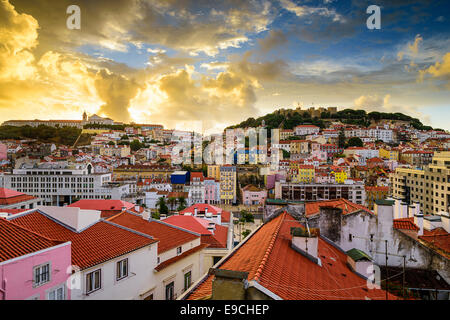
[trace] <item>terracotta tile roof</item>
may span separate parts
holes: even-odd
[[[194,214],[196,208],[198,213],[200,213],[204,214],[205,209],[207,208],[209,213],[210,212],[214,215],[221,214],[221,219],[222,223],[225,222],[230,222],[231,214],[229,211],[226,211],[221,208],[209,204],[205,204],[199,203],[200,204],[195,204],[179,212],[180,215],[184,215],[186,213],[190,213]]]
[[[85,199],[74,202],[67,207],[79,207],[80,209],[89,210],[108,211],[112,211],[112,210],[121,212],[123,207],[130,209],[134,207],[135,205],[131,203],[124,201],[119,200],[99,199],[100,200],[92,199]]]
[[[448,258],[450,258],[450,234],[445,229],[441,228],[437,228],[430,231],[424,229],[424,235],[417,237],[428,245],[437,250],[441,252]]]
[[[28,195],[24,193],[9,189],[5,188],[0,188],[0,205],[8,205],[17,203],[34,199],[36,199],[34,196]]]
[[[219,269],[248,272],[248,281],[255,280],[261,285],[285,300],[364,300],[366,297],[370,299],[385,299],[385,291],[377,289],[367,290],[366,280],[353,273],[347,265],[347,255],[343,252],[319,238],[318,253],[322,263],[322,267],[291,248],[290,228],[295,227],[301,227],[300,223],[291,216],[285,212],[262,226],[224,261]],[[209,275],[186,298],[190,300],[203,299],[211,297],[213,275]],[[389,299],[397,299],[394,295],[389,295]]]
[[[321,206],[329,206],[341,208],[343,210],[343,214],[348,214],[356,211],[361,210],[365,211],[371,214],[373,214],[367,207],[354,203],[346,199],[338,199],[334,200],[328,200],[313,202],[305,202],[305,212],[307,216],[318,214]]]
[[[144,235],[129,231],[121,227],[105,221],[100,221],[86,229],[78,233],[70,230],[64,226],[36,210],[36,211],[13,218],[14,223],[29,229],[48,238],[72,242],[72,264],[76,265],[83,269],[90,267],[157,242],[157,240]]]
[[[3,218],[0,218],[0,263],[8,260],[28,254],[52,247],[59,244],[63,243],[63,241],[58,241],[50,239],[29,230],[18,225]]]
[[[156,271],[160,271],[171,265],[184,258],[201,250],[209,246],[207,245],[209,244],[200,244],[200,245],[193,248],[187,251],[186,251],[179,255],[165,261],[161,263],[157,266],[155,268]]]
[[[196,239],[200,236],[186,230],[182,230],[171,225],[157,220],[148,221],[137,215],[126,212],[123,212],[107,220],[123,226],[151,236],[159,240],[158,247],[158,254],[169,250]]]
[[[415,225],[414,221],[414,217],[410,217],[408,218],[404,218],[394,219],[393,222],[393,227],[396,229],[409,230],[413,230],[418,231],[419,229],[419,227]]]
[[[213,248],[227,248],[228,228],[219,224],[215,224],[214,234],[207,229],[210,221],[206,219],[199,218],[192,216],[175,215],[162,220],[166,223],[183,228],[184,229],[192,231],[201,235],[201,242],[208,244]]]

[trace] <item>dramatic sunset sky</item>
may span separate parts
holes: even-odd
[[[251,116],[256,117],[280,108],[291,108],[297,105],[332,106],[391,112],[402,112],[420,118],[424,124],[450,130],[450,51],[449,0],[436,1],[288,0],[265,1],[143,0],[0,0],[0,121],[12,119],[80,119],[83,111],[111,117],[117,121],[144,123],[160,123],[170,128],[198,129],[200,125],[210,133],[242,121]],[[81,7],[81,30],[69,30],[66,26],[66,8],[73,3]],[[381,30],[369,30],[366,26],[366,8],[372,4],[381,6]]]

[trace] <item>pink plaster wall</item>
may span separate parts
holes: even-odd
[[[70,290],[67,286],[66,282],[70,274],[66,273],[71,264],[71,244],[64,244],[63,246],[50,248],[43,252],[36,253],[32,255],[9,262],[7,261],[0,265],[0,294],[0,300],[23,300],[39,294],[39,300],[46,300],[47,296],[46,291],[64,283],[66,284],[66,299],[70,301]],[[50,282],[33,289],[33,267],[45,263],[49,261],[51,265],[50,276]],[[6,291],[3,294],[2,290]]]

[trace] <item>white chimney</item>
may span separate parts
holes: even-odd
[[[420,203],[418,202],[414,202],[415,209],[415,211],[416,209],[415,214],[419,214],[420,212]]]
[[[120,209],[123,211],[126,211],[127,208],[124,206]]]
[[[408,204],[403,202],[401,202],[400,205],[400,214],[399,218],[407,218],[408,216]]]
[[[291,247],[295,250],[299,252],[320,265],[321,265],[321,261],[318,257],[318,240],[320,232],[319,229],[308,229],[308,230],[301,228],[291,228],[292,241],[291,242]]]
[[[447,233],[450,233],[450,214],[447,212],[442,212],[441,215],[441,224],[443,229],[445,229]]]
[[[83,210],[77,207],[69,207],[47,206],[38,206],[37,209],[42,212],[66,225],[76,230],[77,232],[95,223],[101,219],[101,211],[95,210]]]
[[[135,209],[139,214],[140,210],[140,206],[139,205],[135,205]]]
[[[419,214],[416,214],[414,217],[414,222],[419,228],[418,234],[419,236],[423,235],[423,214],[419,212]]]
[[[375,200],[374,210],[377,216],[378,222],[378,224],[385,230],[382,232],[387,232],[388,234],[393,227],[393,221],[395,206],[394,200],[377,200],[376,202]]]
[[[195,207],[194,210],[194,216],[197,216],[197,207]]]
[[[206,217],[208,213],[208,209],[206,206],[205,208],[205,215]]]
[[[416,209],[415,205],[412,205],[408,206],[408,217],[414,217],[414,216],[416,213]]]
[[[215,228],[215,223],[211,222],[208,224],[207,230],[211,232],[213,234],[214,234]]]

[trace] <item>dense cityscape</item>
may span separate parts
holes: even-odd
[[[116,319],[133,316],[141,306],[145,315],[177,319],[282,318],[282,312],[291,311],[294,317],[337,315],[345,309],[351,318],[370,313],[385,317],[387,304],[402,317],[417,316],[413,304],[424,310],[424,299],[430,304],[450,301],[450,33],[447,1],[407,0],[217,0],[0,0],[0,306],[11,305],[13,314],[56,316],[79,311],[104,318],[109,310]],[[57,299],[45,308],[21,308],[18,304],[39,303]]]
[[[203,143],[195,144],[200,133],[167,129],[157,124],[123,124],[110,119],[84,113],[80,121],[57,120],[5,121],[0,131],[61,128],[78,130],[79,134],[70,145],[40,141],[36,139],[2,139],[1,144],[1,216],[2,274],[13,280],[2,293],[5,299],[41,299],[43,295],[50,299],[287,299],[448,299],[450,226],[449,222],[450,178],[450,134],[442,130],[416,130],[408,121],[379,119],[366,126],[346,124],[336,109],[291,109],[306,118],[321,111],[327,119],[321,127],[310,124],[293,125],[293,129],[272,129],[268,140],[265,120],[257,127],[241,128],[243,145],[236,134],[217,157],[217,142],[227,141],[233,128],[212,137],[200,137]],[[251,285],[230,289],[212,286],[212,277],[227,282],[247,276]],[[195,159],[195,153],[206,154],[209,148],[216,156],[210,164]],[[259,134],[258,145],[250,145],[251,132]],[[33,282],[25,285],[28,276],[27,268],[33,268]],[[305,272],[317,273],[309,282],[301,275]],[[375,286],[369,290],[363,290],[367,280]],[[319,284],[314,277],[331,277]],[[379,279],[372,278],[376,267],[379,273]],[[53,276],[55,268],[65,271]],[[282,286],[289,279],[289,287]],[[274,273],[278,268],[283,274]]]

